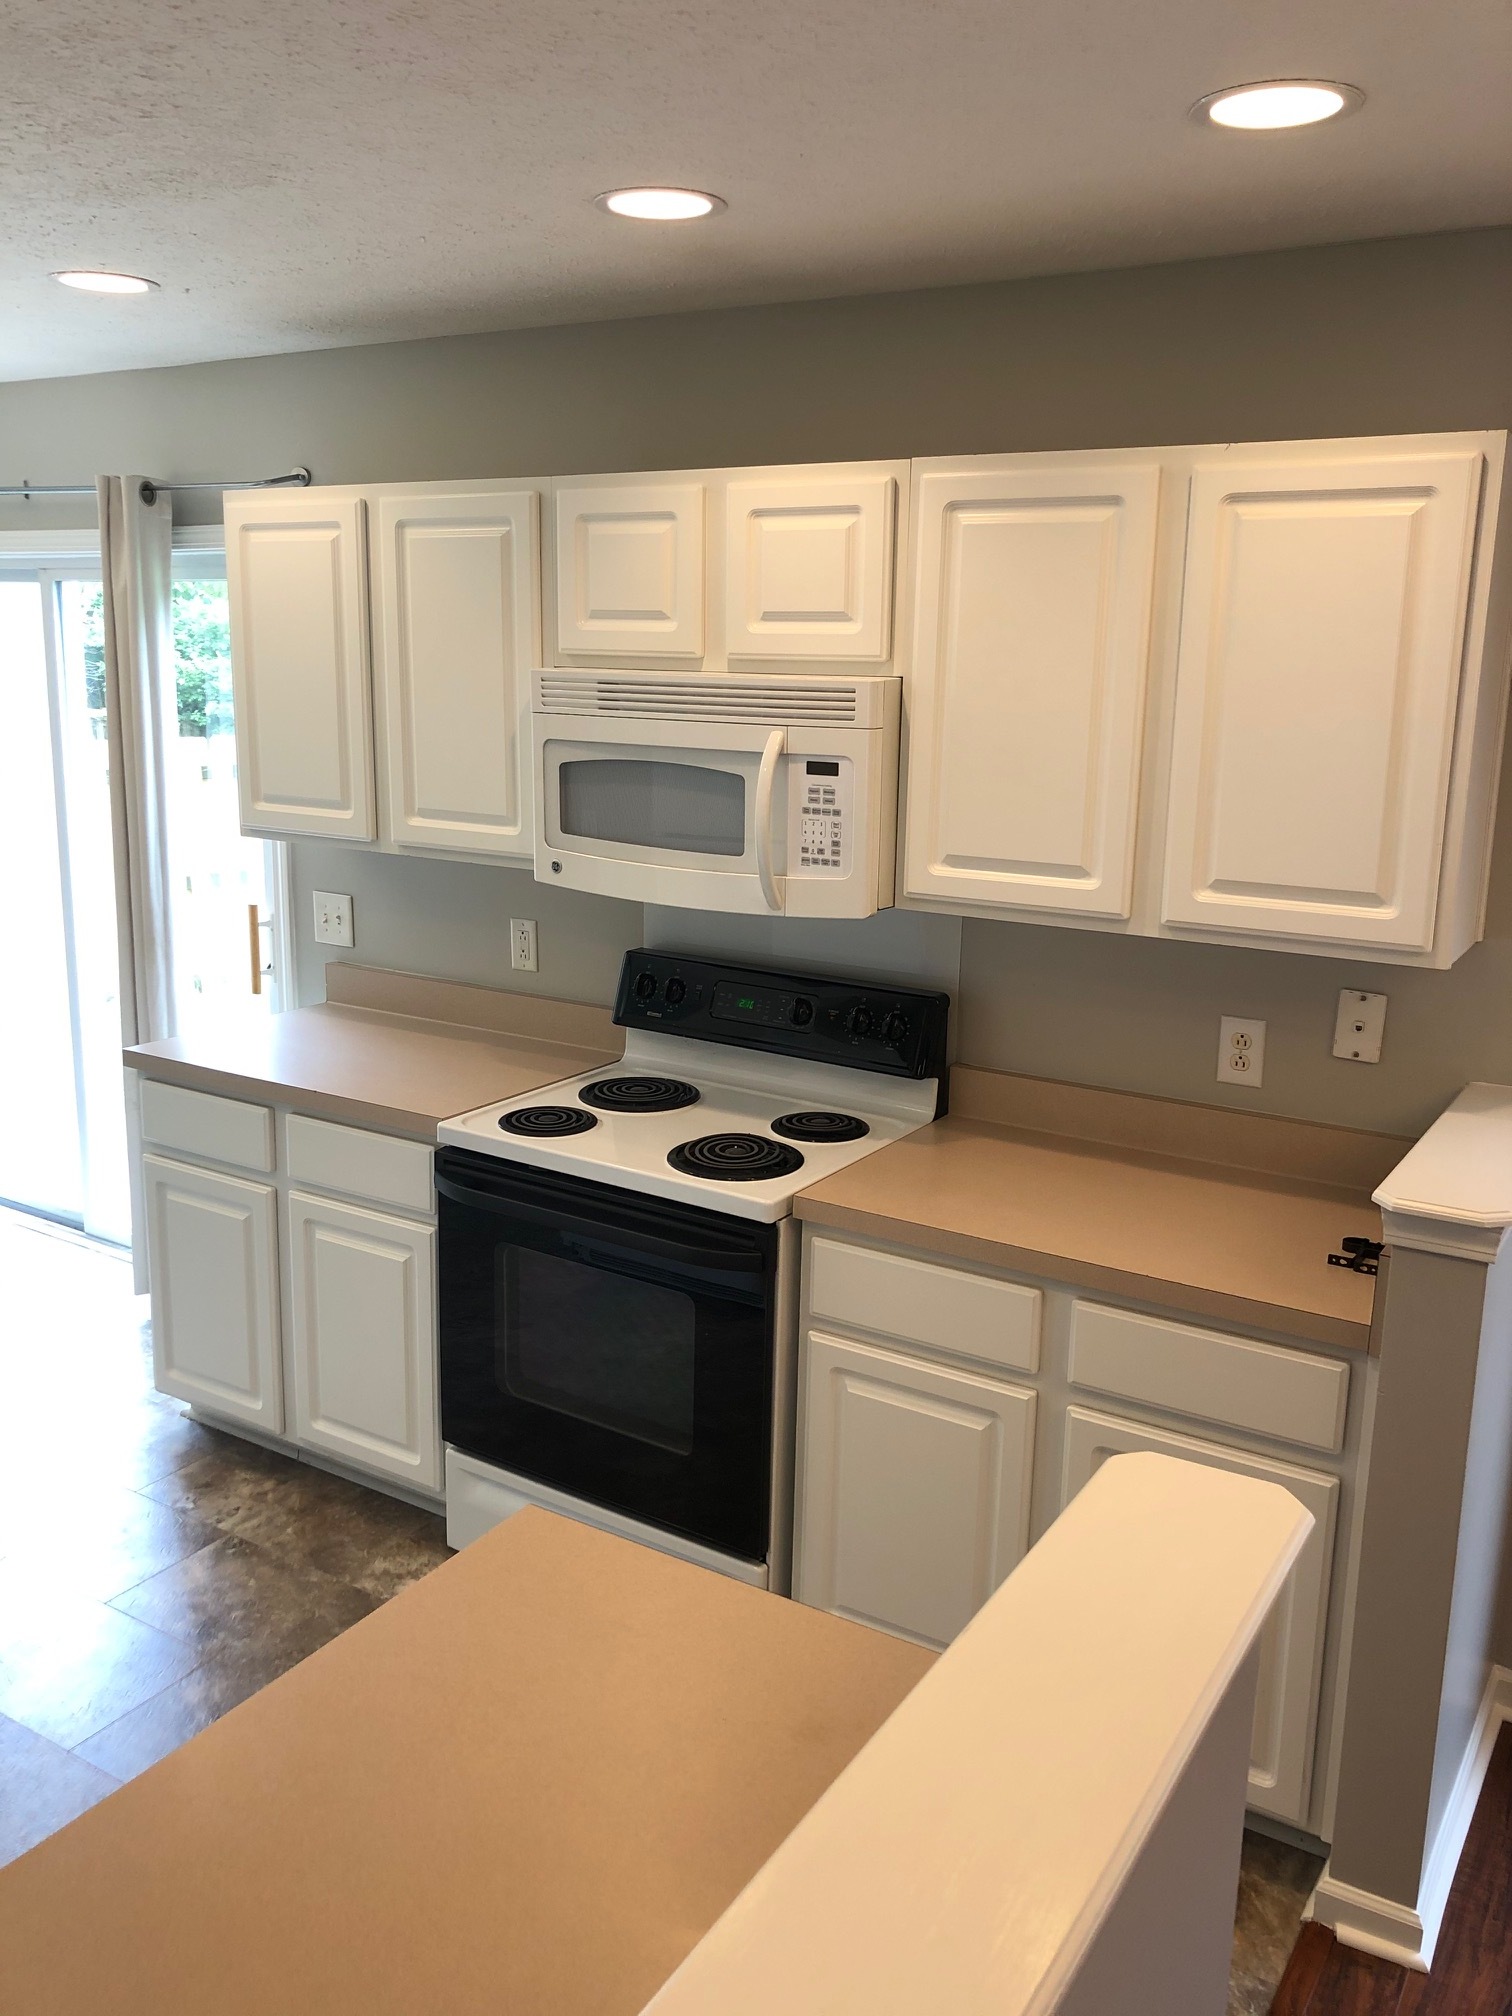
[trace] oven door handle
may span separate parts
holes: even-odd
[[[632,1251],[676,1265],[733,1273],[758,1273],[765,1266],[765,1255],[759,1248],[678,1241],[608,1221],[575,1215],[557,1206],[543,1206],[470,1186],[438,1173],[435,1178],[435,1190],[452,1201],[497,1215],[547,1227],[565,1238],[578,1238],[621,1251]]]
[[[773,869],[773,835],[772,828],[777,770],[785,750],[785,732],[781,727],[773,729],[768,736],[761,756],[756,783],[754,814],[754,843],[756,870],[763,898],[769,910],[780,913],[784,908],[784,890]]]

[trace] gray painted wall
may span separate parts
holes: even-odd
[[[412,479],[1512,426],[1512,230],[1458,234],[968,288],[324,352],[0,387],[0,482],[90,480],[98,469],[235,476],[310,464],[318,481]],[[1491,937],[1447,975],[971,920],[962,927],[959,1055],[971,1062],[1402,1132],[1422,1126],[1466,1079],[1512,1077],[1512,791],[1505,795]],[[500,920],[518,912],[509,872],[363,856],[297,846],[297,884],[350,888],[358,895],[358,957],[480,980],[508,980]],[[542,917],[542,988],[603,999],[618,949],[639,934],[633,907],[557,902],[531,888],[531,913]],[[1329,1056],[1336,991],[1351,983],[1391,994],[1385,1060],[1376,1068],[1340,1063]],[[1214,1077],[1218,1014],[1264,1015],[1270,1025],[1265,1085],[1258,1093],[1220,1089]],[[9,504],[0,524],[61,523],[59,511]],[[215,517],[214,496],[177,499],[179,519]],[[301,978],[313,987],[322,955],[301,944]]]

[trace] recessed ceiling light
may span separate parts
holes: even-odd
[[[1354,86],[1331,81],[1294,79],[1259,82],[1225,89],[1205,96],[1192,107],[1192,116],[1206,123],[1242,130],[1272,130],[1310,125],[1356,110],[1364,101],[1364,94]]]
[[[137,294],[158,291],[159,283],[144,277],[115,272],[79,269],[71,269],[55,272],[50,276],[62,284],[82,291],[115,295]]]
[[[617,216],[648,221],[688,221],[704,217],[727,208],[724,200],[717,196],[695,190],[665,187],[633,187],[605,192],[594,199],[598,206]]]

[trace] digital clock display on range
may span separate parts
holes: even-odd
[[[720,982],[715,986],[710,1011],[712,1018],[767,1027],[789,1027],[802,1024],[812,1019],[812,1004],[803,997],[775,989],[736,985],[729,982]]]

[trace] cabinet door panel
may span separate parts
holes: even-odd
[[[1090,464],[1077,468],[928,473],[920,479],[913,696],[909,734],[906,857],[908,894],[970,903],[1125,919],[1130,912],[1160,473],[1157,465]]]
[[[1193,479],[1180,641],[1163,915],[1167,922],[1415,951],[1432,946],[1482,456],[1468,453],[1312,465],[1199,468]]]
[[[705,493],[702,484],[568,485],[556,490],[557,651],[567,654],[697,657],[703,653],[705,620]]]
[[[1035,1395],[1023,1388],[812,1333],[806,1341],[802,1492],[799,1510],[797,1595],[799,1600],[940,1648],[953,1638],[1020,1559],[1027,1544]]]
[[[142,1160],[149,1246],[155,1379],[159,1391],[276,1434],[283,1428],[279,1344],[274,1188],[148,1153]]]
[[[1315,1526],[1262,1634],[1248,1801],[1250,1807],[1303,1827],[1307,1822],[1338,1492],[1337,1479],[1137,1423],[1073,1407],[1067,1410],[1062,1503],[1067,1503],[1110,1455],[1148,1450],[1275,1482],[1290,1490],[1314,1516]]]
[[[538,608],[538,500],[533,492],[380,498],[376,569],[390,818],[393,838],[407,846],[529,857],[532,850],[528,708],[530,674],[540,655]]]
[[[425,1488],[440,1489],[434,1314],[434,1228],[295,1191],[289,1197],[294,1381],[294,1433],[301,1442],[342,1457],[351,1463]]]
[[[242,825],[258,831],[364,840],[375,838],[367,618],[364,504],[359,498],[281,497],[226,502],[227,566]]]
[[[883,661],[889,656],[891,637],[893,532],[897,489],[891,476],[832,481],[792,479],[733,483],[728,489],[726,573],[727,654],[759,658]]]

